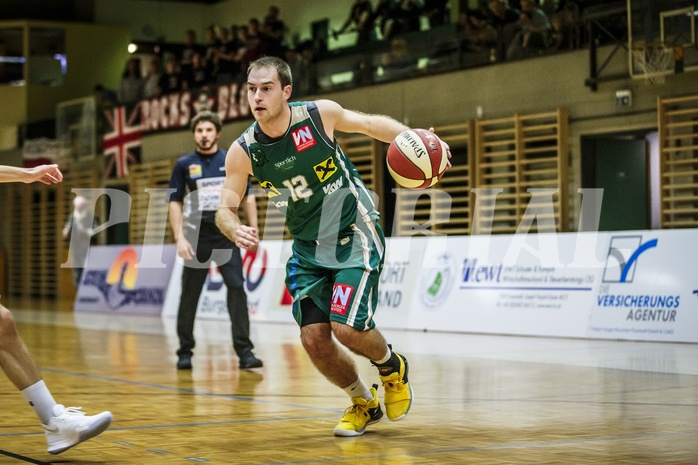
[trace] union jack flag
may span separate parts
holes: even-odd
[[[105,177],[116,175],[120,178],[128,175],[128,163],[140,163],[141,131],[142,125],[140,121],[140,105],[136,105],[127,121],[126,116],[126,107],[122,106],[109,110],[105,110],[105,115],[109,131],[104,134],[103,141],[103,153],[105,157],[110,157],[105,168]]]

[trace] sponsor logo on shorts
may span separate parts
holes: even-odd
[[[346,315],[349,304],[352,295],[354,290],[354,287],[343,284],[334,284],[333,292],[330,309],[331,313],[334,313],[342,315]]]

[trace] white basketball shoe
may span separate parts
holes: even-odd
[[[53,407],[53,416],[47,425],[43,425],[48,443],[48,452],[51,454],[58,454],[63,452],[78,444],[98,435],[108,428],[112,420],[112,414],[108,411],[103,412],[93,416],[88,416],[78,408],[72,407],[67,408],[59,404]]]

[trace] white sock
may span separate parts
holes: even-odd
[[[375,365],[380,365],[384,364],[388,362],[392,356],[392,352],[390,348],[386,346],[387,353],[386,354],[382,359],[373,361]]]
[[[366,400],[369,401],[373,399],[373,396],[369,388],[365,385],[360,377],[356,381],[343,389],[350,397],[362,397]]]
[[[48,424],[53,415],[53,407],[57,404],[46,386],[44,381],[41,380],[21,391],[21,393],[28,402],[44,425]]]

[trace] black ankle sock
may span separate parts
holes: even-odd
[[[378,368],[381,376],[386,376],[391,374],[394,372],[399,370],[400,364],[399,359],[393,351],[390,358],[387,362],[383,364],[379,364],[372,362],[374,366]]]

